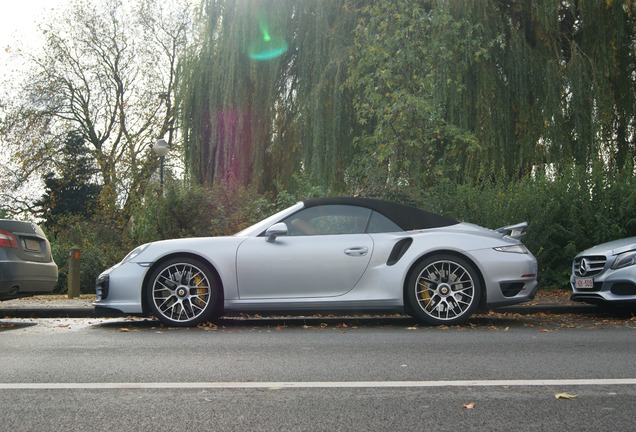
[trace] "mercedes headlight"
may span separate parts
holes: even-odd
[[[619,269],[627,267],[636,264],[636,249],[631,251],[625,252],[618,255],[611,268],[614,269]]]

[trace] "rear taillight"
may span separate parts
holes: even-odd
[[[18,248],[18,244],[17,240],[15,236],[12,232],[0,229],[0,247],[13,248]]]

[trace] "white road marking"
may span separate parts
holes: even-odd
[[[521,380],[482,380],[450,381],[370,381],[338,382],[184,382],[113,383],[0,383],[0,390],[64,390],[87,389],[93,390],[106,389],[297,389],[320,388],[328,389],[347,388],[421,388],[444,387],[482,387],[515,386],[602,386],[625,385],[636,385],[636,378],[624,378],[620,379],[555,379]]]

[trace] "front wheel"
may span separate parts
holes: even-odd
[[[481,284],[473,267],[465,259],[450,255],[438,255],[429,257],[415,267],[409,278],[407,287],[406,300],[413,316],[426,324],[435,325],[455,325],[466,321],[472,314],[478,306],[481,296]]]
[[[188,257],[182,257],[169,260],[158,266],[150,276],[146,290],[147,301],[153,314],[163,323],[170,326],[195,326],[201,323],[214,319],[220,298],[215,277],[205,264],[196,259]]]

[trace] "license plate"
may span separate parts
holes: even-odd
[[[40,251],[40,245],[39,241],[30,239],[24,239],[24,244],[25,250],[30,251]]]
[[[594,287],[594,282],[593,278],[577,278],[575,281],[575,287],[578,289],[590,289]]]

